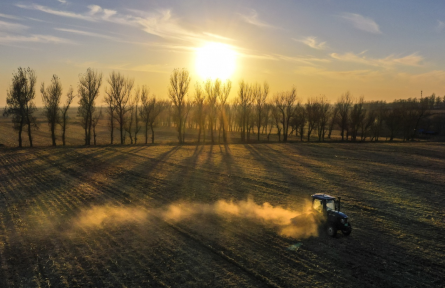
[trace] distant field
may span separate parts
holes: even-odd
[[[445,276],[445,145],[439,143],[379,144],[306,143],[276,144],[181,146],[110,146],[85,148],[67,147],[24,149],[0,148],[0,287],[268,287],[442,287]],[[268,202],[275,208],[280,206],[290,211],[300,211],[312,194],[319,192],[342,197],[342,210],[349,216],[354,230],[348,238],[340,234],[334,239],[324,235],[307,237],[301,234],[289,238],[275,222],[226,214],[215,214],[208,210],[218,200],[233,200],[235,204],[250,197],[259,205]],[[295,252],[286,248],[294,243],[300,246]]]

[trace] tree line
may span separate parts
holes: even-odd
[[[238,86],[235,99],[229,103],[228,98],[232,88],[232,82],[218,79],[195,83],[194,91],[190,91],[191,76],[187,69],[175,69],[170,76],[168,90],[168,100],[159,100],[152,94],[147,86],[135,87],[134,80],[115,71],[111,72],[106,81],[104,107],[98,105],[99,91],[103,83],[103,74],[89,68],[85,73],[80,75],[77,87],[77,96],[72,86],[68,89],[63,105],[61,105],[63,90],[60,79],[54,74],[50,84],[41,83],[40,92],[53,147],[57,144],[56,129],[59,124],[62,132],[62,145],[67,144],[65,139],[69,121],[68,110],[74,99],[78,98],[78,109],[77,114],[84,132],[84,145],[96,145],[96,127],[100,121],[106,121],[110,132],[110,144],[114,144],[116,136],[120,144],[138,144],[140,134],[145,144],[155,142],[155,127],[159,125],[174,127],[177,131],[179,144],[185,143],[187,129],[197,129],[197,143],[229,143],[228,133],[239,133],[241,142],[260,141],[260,134],[269,142],[271,134],[276,134],[280,142],[287,142],[291,134],[301,141],[310,141],[314,137],[320,141],[330,140],[333,130],[340,130],[341,141],[379,141],[384,137],[388,142],[400,137],[403,141],[413,140],[422,133],[431,134],[439,134],[445,131],[445,114],[433,112],[445,108],[445,98],[434,95],[426,97],[397,100],[390,103],[383,101],[365,102],[363,97],[354,98],[349,91],[341,95],[336,103],[330,103],[325,96],[311,97],[304,104],[298,98],[295,88],[270,95],[269,85],[265,82],[260,84],[241,81]],[[25,129],[32,148],[32,131],[38,128],[35,103],[37,78],[34,70],[27,68],[19,68],[13,75],[7,94],[7,101],[3,116],[11,116],[14,129],[18,132],[18,145],[22,148],[22,133]],[[114,135],[115,129],[119,131],[119,135]]]

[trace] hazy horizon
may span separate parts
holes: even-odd
[[[65,95],[70,85],[76,89],[79,75],[89,67],[103,73],[103,83],[98,105],[101,105],[108,75],[113,69],[135,79],[136,86],[146,85],[160,98],[167,98],[168,77],[174,68],[186,68],[191,72],[192,83],[203,80],[211,74],[200,73],[198,63],[204,49],[215,43],[234,54],[234,65],[228,73],[233,83],[232,97],[236,96],[239,81],[243,79],[249,82],[269,82],[271,94],[296,87],[299,99],[304,102],[309,97],[324,95],[333,102],[348,89],[355,97],[364,96],[366,101],[399,99],[419,97],[422,89],[424,96],[445,94],[445,75],[443,53],[445,28],[445,3],[438,1],[423,3],[412,1],[398,2],[374,1],[370,3],[353,3],[346,1],[297,2],[291,1],[211,1],[134,1],[130,3],[118,1],[80,1],[54,0],[50,1],[18,1],[14,3],[0,3],[0,48],[2,59],[0,70],[0,102],[5,104],[7,90],[13,73],[20,67],[31,67],[37,74],[37,91],[43,81],[48,84],[53,74],[57,74],[62,80]],[[36,92],[36,106],[42,106],[40,92]],[[193,84],[188,94],[194,95]]]

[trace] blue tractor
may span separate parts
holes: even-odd
[[[341,230],[344,235],[347,236],[351,234],[352,228],[351,224],[349,222],[348,216],[340,211],[341,197],[336,198],[325,194],[317,193],[312,196],[312,208],[314,211],[314,213],[320,215],[323,220],[322,222],[326,231],[329,236],[335,237],[338,230]]]

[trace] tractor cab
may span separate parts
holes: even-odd
[[[329,235],[334,237],[337,233],[338,230],[341,230],[343,234],[347,236],[351,233],[352,229],[351,225],[348,220],[348,216],[340,211],[340,205],[341,197],[338,197],[338,201],[335,197],[325,194],[318,193],[313,195],[312,196],[312,208],[315,212],[323,215],[324,223],[326,227],[327,231]]]

